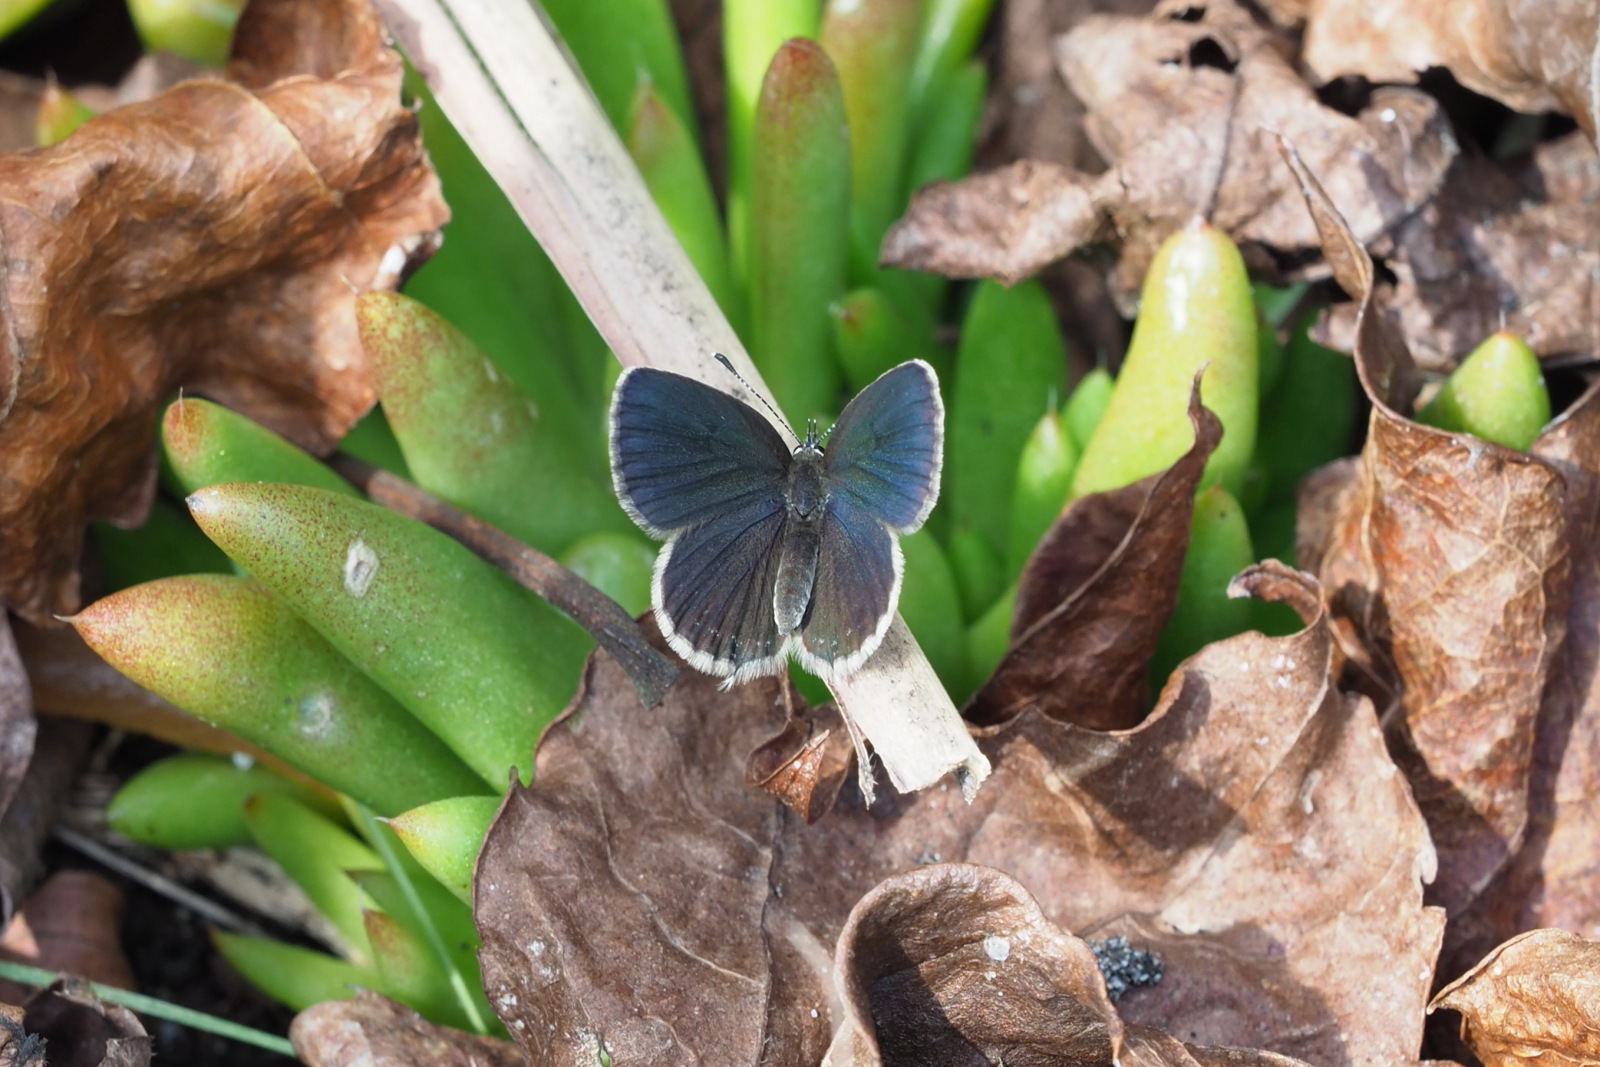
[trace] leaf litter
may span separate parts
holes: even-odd
[[[0,340],[0,514],[0,597],[17,613],[38,624],[79,607],[78,566],[85,524],[94,518],[131,526],[142,521],[155,488],[155,412],[179,388],[213,397],[317,451],[330,449],[375,399],[356,335],[351,302],[363,288],[391,288],[436,247],[447,210],[421,144],[415,114],[400,99],[401,64],[372,9],[338,0],[287,0],[253,5],[240,20],[227,78],[184,81],[149,99],[107,111],[52,148],[0,156],[0,234],[8,250],[0,287],[5,309]]]
[[[1434,855],[1416,808],[1385,750],[1370,703],[1331,688],[1332,642],[1314,579],[1272,563],[1242,575],[1238,591],[1288,601],[1310,619],[1304,631],[1281,639],[1251,633],[1211,646],[1187,662],[1146,721],[1120,733],[1085,729],[1026,706],[975,734],[996,770],[970,805],[949,785],[867,806],[847,775],[829,814],[813,825],[747,784],[750,752],[791,728],[799,700],[784,682],[765,681],[720,694],[711,678],[687,677],[647,714],[608,658],[593,657],[574,707],[540,742],[534,786],[513,789],[486,839],[474,884],[487,995],[532,1063],[589,1063],[602,1046],[615,1062],[818,1063],[831,1046],[836,1062],[1111,1062],[1126,1024],[1163,1030],[1197,1046],[1256,1047],[1314,1062],[1406,1062],[1416,1057],[1443,916],[1421,900]],[[1156,947],[1166,972],[1159,986],[1129,992],[1113,1011],[1082,933]],[[1185,1062],[1182,1044],[1139,1029],[1154,1062]],[[1090,1012],[1100,1030],[1092,1042],[1061,1022],[1063,1010]],[[939,1059],[958,1046],[968,1058]]]
[[[1108,281],[1121,312],[1131,318],[1144,272],[1162,239],[1198,213],[1239,241],[1254,271],[1286,280],[1328,277],[1293,177],[1277,156],[1274,137],[1281,133],[1296,145],[1361,243],[1371,245],[1395,280],[1382,283],[1385,312],[1401,322],[1420,365],[1446,371],[1499,325],[1514,329],[1541,355],[1576,359],[1600,353],[1600,174],[1594,148],[1600,14],[1580,0],[1385,0],[1381,3],[1283,0],[1266,5],[1278,24],[1260,19],[1234,0],[1164,0],[1149,15],[1099,14],[1082,17],[1054,41],[1057,67],[1082,115],[1076,129],[1021,140],[1024,157],[998,169],[923,189],[882,246],[884,262],[958,276],[1017,281],[1072,253],[1113,245],[1118,259]],[[1581,131],[1499,159],[1461,151],[1443,109],[1430,94],[1403,84],[1430,67],[1446,67],[1465,85],[1515,107],[1558,110],[1576,118]],[[1347,306],[1319,334],[1326,343],[1351,347],[1353,307]],[[1073,153],[1051,149],[1085,135],[1108,166],[1102,173]],[[1338,107],[1342,76],[1366,75],[1374,86]],[[1030,113],[1038,78],[1007,113]]]
[[[1406,417],[1422,369],[1446,368],[1502,316],[1546,355],[1595,353],[1600,304],[1593,72],[1594,12],[1580,4],[1470,0],[1475,20],[1451,24],[1441,3],[1413,5],[1361,56],[1334,49],[1343,0],[1267,3],[1276,27],[1221,1],[1161,4],[1153,15],[1078,18],[1055,52],[1106,174],[1040,159],[923,193],[891,241],[891,259],[955,273],[1020,278],[1088,243],[1117,243],[1112,289],[1126,306],[1163,236],[1203,209],[1244,243],[1255,268],[1289,277],[1333,276],[1355,298],[1324,325],[1353,349],[1374,414],[1363,456],[1320,474],[1298,538],[1313,576],[1266,563],[1239,577],[1236,591],[1292,604],[1307,626],[1283,639],[1249,633],[1208,647],[1182,665],[1145,715],[1138,634],[1123,648],[1055,620],[1170,613],[1172,589],[1125,573],[1135,555],[1173,576],[1184,545],[1149,504],[1186,484],[1183,467],[1067,511],[1024,579],[1020,641],[970,710],[995,776],[969,805],[950,786],[864,805],[837,720],[771,680],[724,695],[693,677],[647,713],[614,663],[597,654],[573,709],[540,743],[538,783],[510,794],[480,857],[477,910],[490,998],[531,1062],[854,1063],[1412,1063],[1442,942],[1446,978],[1489,956],[1434,1003],[1462,1013],[1469,1043],[1491,1065],[1540,1050],[1553,1062],[1592,1060],[1594,943],[1531,928],[1548,923],[1600,934],[1599,716],[1594,665],[1600,654],[1599,403],[1591,392],[1523,455],[1419,427]],[[72,454],[91,476],[67,493],[34,463],[0,500],[0,522],[39,581],[0,568],[6,598],[32,618],[75,605],[77,540],[86,516],[134,520],[150,489],[149,413],[178,384],[206,390],[311,446],[327,447],[371,399],[365,375],[344,365],[336,290],[391,282],[434,241],[445,212],[398,97],[398,64],[366,21],[323,35],[277,5],[252,5],[228,82],[189,83],[93,122],[63,149],[4,160],[18,182],[126,160],[124,140],[224,102],[275,138],[315,146],[334,99],[374,117],[369,139],[299,171],[282,155],[256,158],[239,202],[272,255],[205,261],[110,230],[147,259],[108,257],[95,274],[70,225],[39,234],[23,206],[0,221],[12,246],[42,242],[40,274],[85,294],[61,317],[14,299],[1,366],[0,443]],[[1506,160],[1460,153],[1433,98],[1409,87],[1376,88],[1351,113],[1329,106],[1301,71],[1399,80],[1434,64],[1511,105],[1565,108],[1581,131]],[[1112,938],[1152,955],[1164,976],[1111,1004],[1087,941]],[[418,1025],[367,997],[327,1031],[388,1039]],[[454,1056],[477,1040],[432,1030],[394,1055]],[[87,368],[119,388],[69,404],[59,382]],[[1279,162],[1276,131],[1300,147],[1325,196]],[[235,333],[217,307],[244,307],[270,328]],[[263,207],[248,196],[321,183],[300,201]],[[148,180],[146,194],[183,204],[195,189]],[[311,69],[285,69],[307,40],[320,40]],[[176,290],[128,285],[133,267]],[[234,359],[218,339],[262,341]],[[1293,50],[1283,28],[1304,30],[1305,53]],[[171,178],[154,158],[140,179]]]

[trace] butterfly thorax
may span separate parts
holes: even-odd
[[[812,596],[820,550],[822,520],[828,498],[822,449],[818,446],[814,423],[804,443],[795,449],[789,470],[785,496],[787,513],[774,592],[774,617],[781,634],[792,633],[801,626]]]
[[[823,453],[814,443],[814,430],[805,443],[795,449],[789,471],[786,492],[786,502],[792,517],[807,519],[814,517],[820,519],[820,513],[827,500]]]

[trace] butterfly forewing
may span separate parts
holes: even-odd
[[[709,673],[742,678],[774,673],[784,662],[786,638],[779,634],[773,611],[773,593],[780,556],[780,540],[787,517],[784,510],[759,503],[717,516],[676,534],[658,557],[652,598],[661,627],[670,645],[696,668]]]
[[[772,426],[751,407],[693,379],[648,368],[626,370],[617,383],[611,414],[611,458],[616,494],[635,519],[657,538],[759,502],[781,510],[790,450]]]
[[[891,620],[898,595],[902,566],[899,545],[882,521],[857,506],[849,495],[831,497],[822,526],[817,570],[811,603],[799,634],[798,655],[803,666],[824,678],[856,669],[876,650]]]
[[[934,371],[923,361],[910,361],[887,371],[852,400],[830,432],[825,450],[830,495],[847,495],[856,506],[900,533],[911,532],[922,525],[938,496],[942,452],[943,412]]]

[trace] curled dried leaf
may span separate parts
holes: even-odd
[[[1186,662],[1151,716],[1131,730],[1105,734],[1046,719],[1030,709],[979,734],[995,774],[969,809],[946,791],[921,794],[913,807],[865,811],[848,791],[818,833],[785,836],[775,877],[784,907],[816,930],[882,878],[928,862],[974,862],[1004,870],[1029,889],[1053,923],[1073,931],[1099,930],[1123,915],[1146,916],[1173,935],[1200,939],[1168,969],[1160,986],[1124,997],[1122,1018],[1211,1044],[1261,1047],[1314,1062],[1414,1057],[1421,1038],[1421,1014],[1442,932],[1442,913],[1422,907],[1422,883],[1433,874],[1433,851],[1408,789],[1385,751],[1370,704],[1340,697],[1330,686],[1331,643],[1315,580],[1272,563],[1245,572],[1240,591],[1284,597],[1316,617],[1307,630],[1283,639],[1248,633],[1210,646]],[[852,864],[836,882],[840,853],[870,859]],[[1279,991],[1273,998],[1258,998],[1264,982]]]
[[[829,816],[812,826],[745,782],[752,751],[786,726],[791,699],[776,680],[721,693],[713,679],[689,676],[648,714],[616,665],[597,652],[574,710],[541,741],[536,785],[511,793],[479,856],[477,913],[489,999],[529,1056],[544,1064],[591,1064],[602,1046],[615,1060],[696,1055],[725,1062],[817,1063],[850,1014],[834,989],[833,950],[856,903],[881,882],[932,863],[977,863],[1006,873],[1036,898],[1041,915],[1060,930],[1129,929],[1169,963],[1160,986],[1124,997],[1123,1018],[1209,1044],[1257,1047],[1315,1062],[1402,1062],[1415,1058],[1443,917],[1421,901],[1435,857],[1407,786],[1388,756],[1369,703],[1335,693],[1328,674],[1334,651],[1316,580],[1274,563],[1245,572],[1239,592],[1282,599],[1312,617],[1305,631],[1281,639],[1250,633],[1208,646],[1185,663],[1153,713],[1136,727],[1110,734],[1048,719],[1030,707],[977,735],[994,775],[969,805],[952,782],[866,806],[856,783],[847,779]],[[918,1040],[876,1027],[879,1043]],[[944,934],[932,923],[918,935],[934,945]]]
[[[1487,1067],[1512,1067],[1529,1062],[1570,1067],[1595,1063],[1600,1035],[1600,944],[1560,929],[1535,929],[1498,946],[1471,971],[1441,990],[1428,1009],[1449,1008],[1462,1014],[1461,1035]]]
[[[880,252],[882,262],[957,277],[991,277],[1009,285],[1027,278],[1079,247],[1110,234],[1108,209],[1121,190],[1115,174],[1092,176],[1052,163],[1025,159],[1000,169],[954,182],[936,182],[917,191],[907,214],[887,233]]]
[[[1195,495],[1206,461],[1222,437],[1222,422],[1201,404],[1198,377],[1191,392],[1189,415],[1196,432],[1192,448],[1166,471],[1115,491],[1088,495],[1072,503],[1051,527],[1028,562],[1019,585],[1010,650],[966,710],[972,722],[1000,722],[1031,706],[1049,717],[1096,729],[1119,729],[1136,724],[1146,711],[1146,671],[1161,631],[1175,606]]]
[[[1051,922],[1024,887],[998,870],[969,864],[939,864],[914,870],[882,882],[854,906],[837,941],[836,971],[848,1022],[837,1034],[828,1058],[832,1067],[878,1067],[882,1064],[1099,1063],[1115,1062],[1123,1031],[1090,947]]]
[[[539,744],[534,785],[512,789],[484,841],[474,880],[484,982],[490,1000],[531,1063],[592,1065],[602,1044],[617,1063],[697,1058],[706,1062],[755,1063],[770,1036],[797,1025],[790,1039],[819,1058],[828,1038],[826,1018],[800,1017],[796,1003],[811,1007],[827,999],[821,975],[781,977],[786,966],[764,932],[774,841],[784,821],[776,801],[745,783],[749,753],[784,728],[794,698],[784,679],[763,679],[723,692],[714,677],[688,671],[655,709],[646,710],[613,660],[593,656],[570,714],[550,727]]]
[[[1600,390],[1592,389],[1541,434],[1531,450],[1556,468],[1566,481],[1566,519],[1571,558],[1565,641],[1558,654],[1539,710],[1529,791],[1529,827],[1524,846],[1473,909],[1451,918],[1450,972],[1463,970],[1501,942],[1525,930],[1552,926],[1591,932],[1600,924],[1600,475]]]
[[[132,969],[119,941],[124,905],[122,893],[111,881],[93,871],[68,869],[55,872],[28,896],[0,939],[0,957],[57,972],[79,975],[87,980],[126,989],[136,988]]]
[[[37,729],[29,679],[8,618],[0,613],[0,818],[4,815],[27,770]],[[0,919],[9,918],[8,910]]]
[[[834,706],[830,704],[814,709],[798,709],[780,734],[759,746],[751,754],[746,780],[778,799],[808,823],[815,823],[830,811],[851,768],[855,751],[843,720]]]
[[[1534,727],[1555,654],[1565,635],[1570,562],[1564,479],[1552,465],[1526,453],[1421,425],[1400,414],[1413,393],[1410,352],[1376,301],[1371,259],[1303,162],[1288,150],[1338,282],[1359,302],[1354,358],[1373,410],[1355,484],[1342,497],[1320,573],[1344,632],[1355,639],[1350,658],[1366,667],[1378,697],[1395,708],[1384,718],[1392,746],[1415,791],[1441,856],[1436,898],[1451,909],[1462,909],[1479,895],[1521,845],[1528,825]]]
[[[0,157],[0,234],[8,250],[0,287],[6,309],[0,334],[0,524],[9,550],[0,559],[0,597],[36,623],[78,607],[77,563],[85,523],[95,517],[127,525],[141,520],[153,493],[155,408],[179,387],[209,395],[314,449],[330,448],[373,401],[350,305],[359,290],[392,286],[435,247],[447,212],[420,141],[415,115],[400,100],[402,65],[371,8],[354,0],[273,0],[250,6],[238,25],[229,80],[186,81],[147,101],[107,111],[49,150]]]

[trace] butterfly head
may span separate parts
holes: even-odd
[[[821,454],[823,437],[819,432],[817,420],[813,418],[807,421],[807,431],[804,438],[794,451],[796,455],[804,453]]]

